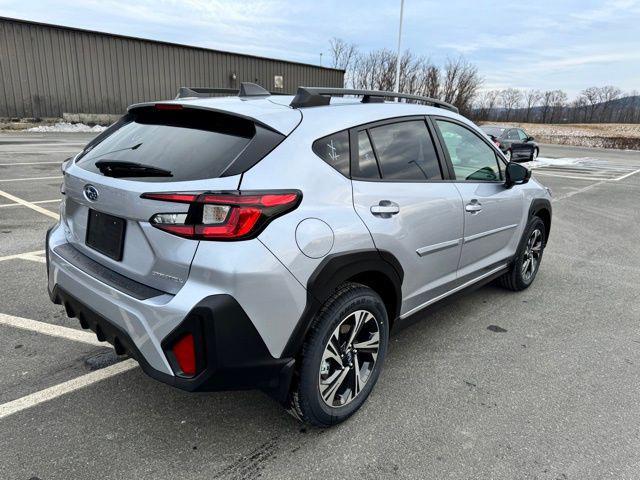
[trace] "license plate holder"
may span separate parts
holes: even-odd
[[[89,247],[116,261],[122,260],[126,225],[126,221],[121,218],[101,212],[95,210],[89,209],[88,213],[87,230],[85,244]]]

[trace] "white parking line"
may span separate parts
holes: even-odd
[[[34,332],[46,335],[97,346],[109,347],[107,343],[98,341],[96,335],[85,331],[48,323],[0,313],[0,324]]]
[[[0,257],[0,261],[10,260],[17,259],[23,259],[26,257],[33,257],[37,255],[42,255],[46,252],[43,250],[39,250],[37,251],[26,252],[24,253],[18,254],[14,254],[6,256]]]
[[[31,202],[31,203],[36,204],[45,204],[59,202],[62,200],[60,199],[53,199],[51,200],[44,200]],[[13,207],[20,206],[24,206],[24,205],[17,203],[11,203],[9,204],[4,204],[0,205],[0,208]]]
[[[629,177],[640,172],[640,169],[638,169],[620,177],[614,179],[614,181],[619,181]]]
[[[25,162],[5,163],[0,163],[0,166],[10,166],[29,165],[50,164],[62,164],[62,161],[46,161],[42,162]]]
[[[45,177],[38,177],[22,178],[0,179],[0,182],[12,182],[29,181],[44,180],[57,179],[61,179],[64,177],[60,176],[49,176]]]
[[[34,210],[57,220],[59,219],[59,214],[48,210],[33,203],[22,199],[6,192],[0,190],[0,195],[14,202],[25,206]]]
[[[131,358],[105,368],[80,376],[76,378],[0,405],[0,419],[56,398],[100,381],[130,370],[138,366],[137,362]],[[75,329],[0,313],[0,324],[43,334],[96,346],[109,346],[103,342],[99,342],[94,334]]]
[[[93,384],[100,381],[130,370],[138,366],[136,360],[128,359],[105,368],[91,372],[76,378],[6,403],[0,406],[0,419],[54,399],[66,394]]]
[[[29,252],[21,254],[17,254],[1,257],[0,256],[0,261],[10,260],[17,259],[28,260],[37,262],[42,263],[46,263],[46,258],[40,255],[44,254],[44,251],[36,251],[34,252]]]

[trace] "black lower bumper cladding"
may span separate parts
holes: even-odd
[[[215,295],[207,297],[197,304],[179,325],[162,342],[163,351],[177,375],[173,376],[159,371],[150,365],[127,333],[57,285],[49,295],[55,303],[64,305],[68,316],[78,318],[82,327],[94,331],[99,339],[111,343],[119,354],[127,354],[138,361],[144,372],[155,379],[187,391],[207,391],[261,389],[280,402],[286,401],[293,372],[294,358],[273,358],[255,327],[237,301],[229,295]],[[193,334],[195,340],[197,373],[192,377],[180,377],[180,370],[171,353],[172,343],[187,333]]]

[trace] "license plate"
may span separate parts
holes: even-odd
[[[87,246],[117,261],[122,260],[126,222],[124,219],[93,210],[89,209],[87,227],[87,233],[85,242]]]

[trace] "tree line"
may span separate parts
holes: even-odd
[[[637,91],[625,94],[616,86],[591,87],[582,91],[574,100],[570,100],[566,92],[559,90],[540,91],[535,89],[525,90],[510,88],[499,90],[481,90],[483,80],[475,66],[462,57],[449,59],[441,66],[434,64],[429,58],[415,55],[407,49],[400,57],[400,92],[425,96],[442,100],[455,105],[461,113],[479,121],[551,123],[640,123],[640,95]],[[332,67],[345,70],[345,88],[394,91],[398,54],[387,49],[380,49],[362,53],[354,44],[334,37],[330,42],[330,61]]]
[[[415,55],[408,50],[400,55],[400,72],[399,91],[439,99],[457,106],[462,114],[471,114],[482,80],[476,67],[462,57],[447,60],[444,66],[438,66],[425,57]],[[381,49],[368,52],[360,52],[356,46],[334,37],[330,42],[330,58],[333,68],[345,69],[345,84],[347,88],[391,91],[395,90],[395,80],[398,55],[387,49]]]
[[[618,87],[612,86],[594,87],[582,90],[577,97],[570,101],[566,92],[559,90],[540,91],[535,89],[525,90],[510,88],[499,90],[488,90],[480,93],[474,100],[473,118],[477,120],[506,122],[559,123],[640,123],[640,95],[637,91],[625,94]]]

